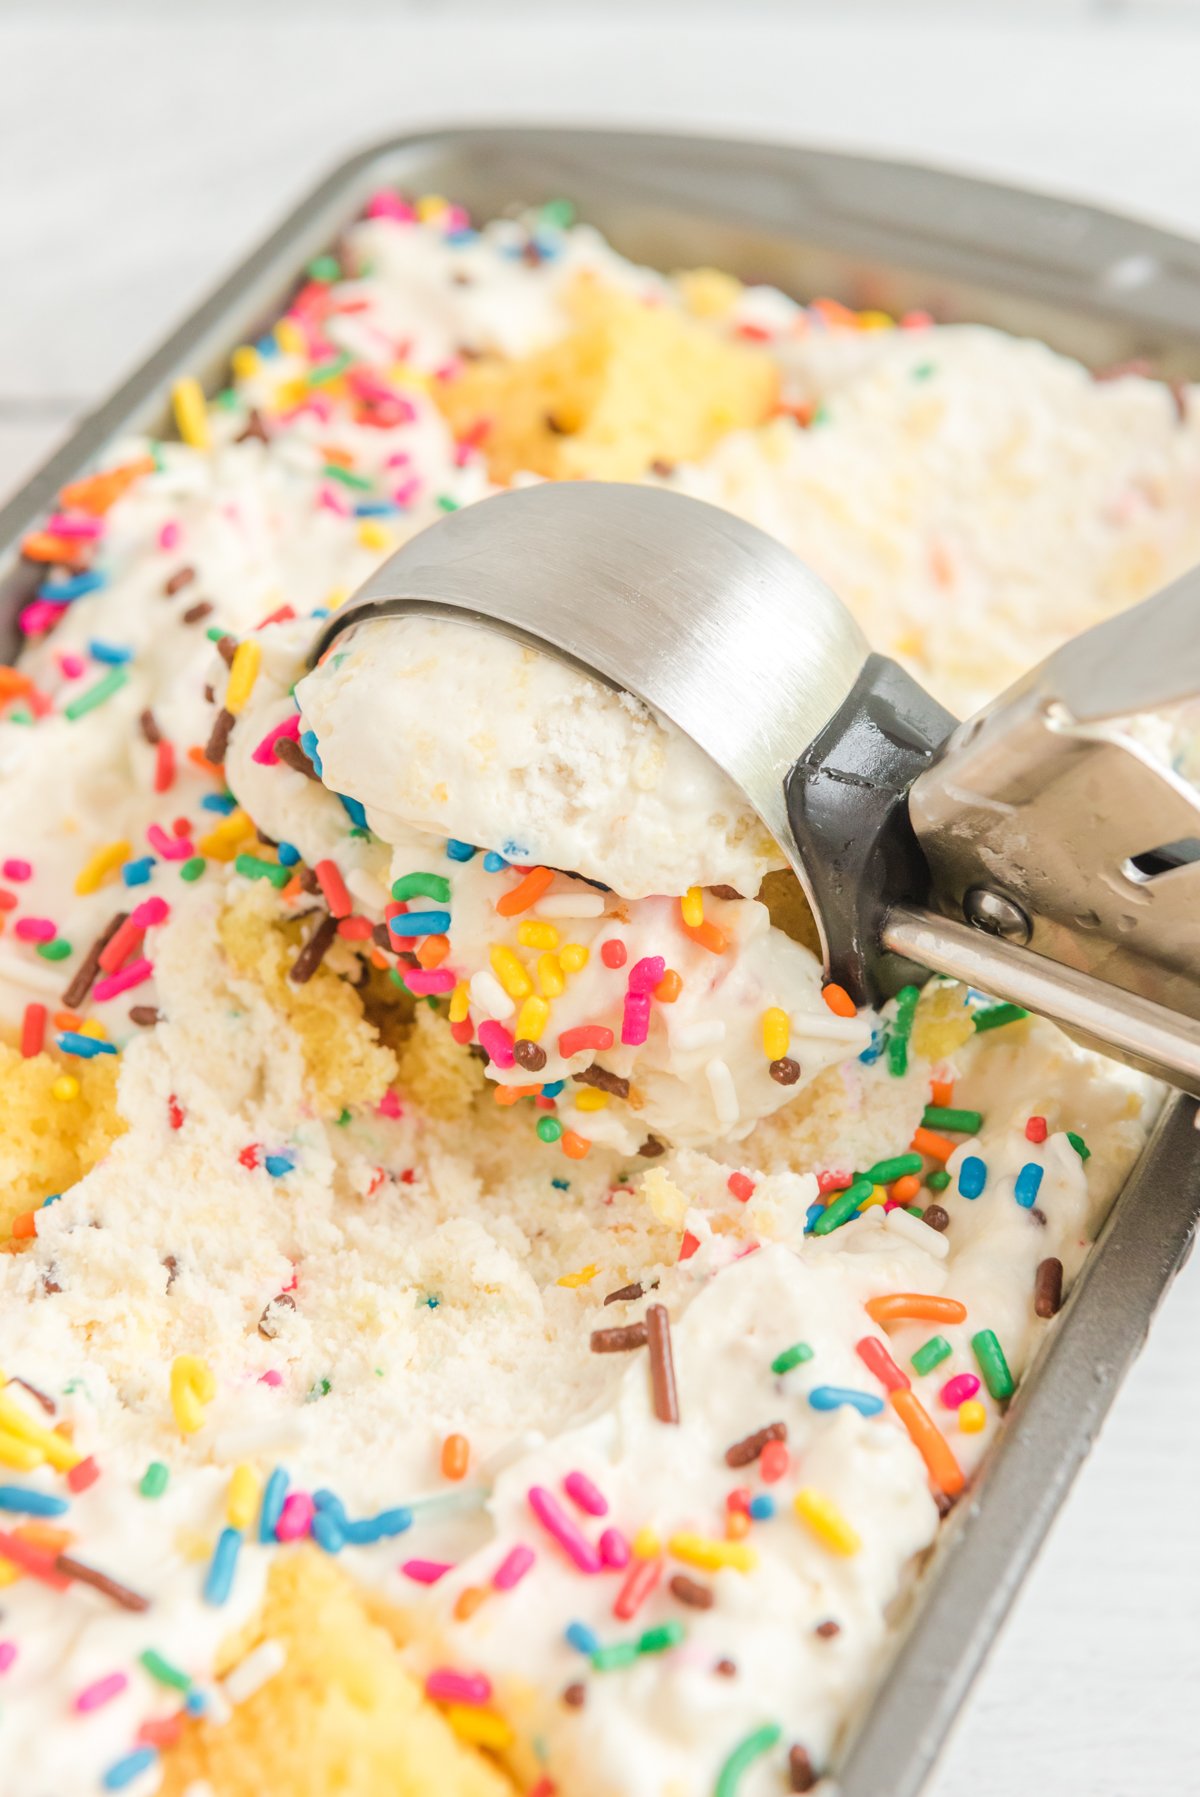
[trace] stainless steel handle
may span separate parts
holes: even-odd
[[[1144,998],[965,925],[922,910],[897,905],[887,913],[882,932],[885,947],[919,965],[950,976],[1054,1021],[1083,1043],[1195,1095],[1200,1095],[1200,1023]]]

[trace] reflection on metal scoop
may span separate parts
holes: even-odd
[[[778,841],[814,910],[829,974],[861,1001],[877,1001],[932,969],[1052,1018],[1088,1044],[1200,1094],[1200,795],[1124,736],[1114,721],[1200,693],[1200,572],[1068,645],[961,727],[895,663],[874,653],[837,597],[779,542],[723,510],[658,488],[574,481],[510,491],[451,514],[401,547],[324,627],[313,660],[357,622],[410,613],[441,615],[509,632],[640,698],[693,739],[741,790]]]

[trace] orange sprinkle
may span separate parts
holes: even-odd
[[[841,985],[831,982],[824,985],[822,995],[827,1006],[834,1014],[843,1017],[855,1017],[858,1010],[850,996]]]
[[[956,1496],[964,1486],[964,1475],[947,1441],[911,1390],[889,1391],[889,1400],[922,1458],[935,1485],[947,1496]]]
[[[188,748],[187,753],[188,760],[201,771],[224,783],[224,771],[222,767],[214,763],[207,758],[202,748],[197,745],[193,745]]]
[[[466,1587],[456,1598],[453,1612],[456,1620],[465,1621],[472,1617],[488,1596],[486,1587]]]
[[[12,667],[0,666],[0,704],[5,704],[17,698],[26,696],[32,689],[33,683],[27,675]]]
[[[445,1438],[441,1452],[441,1470],[444,1477],[453,1480],[461,1480],[468,1470],[469,1458],[469,1443],[466,1437],[459,1433],[452,1433]]]
[[[81,1020],[78,1014],[68,1010],[62,1010],[54,1014],[53,1021],[55,1028],[64,1031],[74,1032],[79,1030]]]
[[[151,456],[143,456],[125,464],[103,471],[68,484],[60,491],[59,502],[62,509],[82,510],[92,515],[100,515],[107,511],[135,481],[144,475],[154,472],[156,464]]]
[[[751,1519],[748,1513],[740,1508],[727,1511],[725,1522],[725,1535],[727,1539],[734,1540],[744,1538],[750,1531]]]
[[[685,935],[705,949],[716,955],[723,955],[728,947],[728,937],[724,932],[709,920],[705,920],[694,926],[683,924],[682,926]]]
[[[298,875],[293,875],[286,885],[282,890],[281,899],[286,903],[291,903],[300,895],[303,890],[302,884]]]
[[[881,1325],[900,1320],[917,1320],[950,1324],[963,1323],[967,1317],[967,1308],[960,1301],[935,1295],[905,1292],[897,1292],[869,1300],[865,1306],[873,1321]]]
[[[910,1149],[944,1163],[954,1151],[955,1145],[946,1138],[927,1128],[917,1127],[910,1145]]]
[[[341,938],[352,941],[367,941],[371,936],[373,927],[369,919],[359,915],[352,915],[340,920],[337,926],[337,933]]]
[[[87,546],[81,542],[44,532],[36,532],[24,538],[20,546],[20,552],[25,559],[43,564],[60,564],[74,570],[86,566]]]
[[[539,866],[530,869],[516,885],[505,893],[496,901],[495,910],[499,915],[507,917],[515,916],[528,909],[544,894],[554,878],[553,870]]]
[[[893,1198],[906,1205],[914,1200],[921,1188],[922,1181],[918,1175],[905,1175],[893,1182],[890,1189]]]
[[[326,463],[343,468],[351,468],[354,458],[350,453],[342,449],[331,446],[320,446],[319,451]]]
[[[931,1080],[931,1093],[930,1102],[933,1106],[941,1108],[952,1108],[954,1084],[953,1080],[936,1080]]]
[[[512,1086],[497,1083],[494,1092],[494,1101],[498,1104],[504,1106],[510,1106],[515,1104],[523,1098],[534,1096],[541,1092],[541,1085]]]
[[[36,1234],[36,1213],[31,1210],[17,1215],[13,1218],[11,1226],[11,1233],[14,1238],[33,1238]]]
[[[564,1154],[573,1159],[580,1160],[586,1157],[591,1147],[591,1142],[570,1129],[565,1129],[561,1138],[561,1147]]]
[[[73,1543],[75,1536],[72,1531],[39,1519],[22,1523],[12,1529],[13,1535],[31,1546],[52,1554],[63,1551]]]
[[[386,956],[380,948],[374,947],[370,952],[371,965],[378,971],[385,971],[390,965]]]
[[[673,969],[668,968],[660,981],[654,989],[654,997],[661,1003],[674,1003],[678,998],[683,988],[683,982],[681,976]]]
[[[436,934],[425,937],[416,949],[418,963],[424,969],[435,969],[445,961],[450,951],[449,939],[444,934]]]

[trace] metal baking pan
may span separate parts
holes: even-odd
[[[713,264],[804,298],[819,294],[895,312],[912,307],[1034,336],[1093,365],[1143,358],[1161,375],[1200,378],[1200,244],[1079,204],[913,166],[778,145],[592,131],[486,128],[427,132],[370,148],[335,170],[78,431],[0,512],[0,649],[16,647],[15,616],[39,575],[19,558],[19,538],[50,506],[55,494],[121,432],[171,433],[169,384],[186,371],[213,388],[223,380],[232,346],[260,334],[284,308],[308,260],[331,246],[379,184],[449,194],[479,218],[565,196],[627,256],[664,269]],[[844,1741],[834,1773],[842,1797],[912,1797],[919,1789],[1191,1242],[1200,1214],[1200,1150],[1194,1101],[1174,1096],[1117,1202],[1061,1316],[1023,1382],[997,1444],[939,1538],[923,1577],[902,1607],[891,1662]]]

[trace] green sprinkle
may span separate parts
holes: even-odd
[[[341,278],[340,266],[336,258],[328,254],[322,254],[308,264],[307,273],[312,280],[325,284],[330,284],[337,281]]]
[[[544,203],[540,209],[539,216],[542,222],[552,227],[567,229],[574,223],[576,216],[576,208],[571,200],[560,198]]]
[[[322,1397],[328,1394],[331,1389],[331,1383],[329,1379],[323,1377],[312,1385],[305,1395],[304,1402],[309,1403],[317,1401]]]
[[[218,392],[213,403],[216,408],[225,412],[234,411],[239,405],[239,396],[233,388],[226,388]]]
[[[925,1184],[932,1192],[940,1192],[945,1190],[951,1182],[951,1175],[943,1169],[939,1169],[926,1176]]]
[[[771,1370],[773,1374],[781,1375],[812,1359],[815,1352],[808,1343],[802,1341],[794,1344],[777,1355],[771,1363]]]
[[[348,1108],[343,1108],[336,1120],[337,1126],[343,1127],[349,1124],[352,1118],[352,1111]]]
[[[889,1071],[893,1077],[902,1077],[908,1069],[908,1042],[919,997],[919,989],[912,985],[903,987],[896,996],[896,1010],[887,1043],[887,1055]]]
[[[372,478],[355,473],[351,470],[334,463],[323,465],[322,473],[325,477],[339,482],[349,488],[359,491],[369,491],[373,484]]]
[[[450,882],[444,877],[430,872],[412,872],[396,880],[392,886],[392,897],[398,901],[404,901],[417,896],[430,898],[440,903],[449,903],[451,893]]]
[[[662,1652],[680,1644],[683,1640],[686,1632],[683,1624],[677,1620],[673,1620],[649,1629],[642,1634],[636,1645],[639,1655]]]
[[[983,1330],[971,1337],[971,1345],[985,1383],[990,1394],[998,1403],[1010,1397],[1015,1389],[1015,1383],[998,1339],[992,1330]]]
[[[552,1144],[561,1138],[563,1131],[563,1126],[557,1118],[550,1116],[543,1116],[537,1121],[536,1132],[541,1141],[548,1144]]]
[[[206,628],[205,635],[208,641],[216,642],[229,633],[220,625]]]
[[[1075,1132],[1067,1131],[1067,1138],[1069,1142],[1079,1156],[1081,1161],[1085,1162],[1091,1157],[1091,1152],[1083,1138]]]
[[[61,938],[55,938],[47,942],[41,942],[36,945],[36,952],[46,961],[57,962],[66,959],[73,952],[71,943]]]
[[[339,378],[353,362],[353,357],[346,351],[327,363],[321,364],[309,372],[307,378],[309,386],[318,386],[327,384]]]
[[[976,1033],[1004,1026],[1028,1017],[1028,1011],[1014,1004],[999,1004],[994,1006],[976,1011],[973,1015],[973,1023]]]
[[[27,726],[33,722],[32,714],[23,708],[15,708],[8,713],[8,722]]]
[[[929,1105],[925,1109],[922,1121],[922,1127],[938,1130],[944,1130],[971,1135],[977,1135],[983,1126],[982,1112],[974,1110]]]
[[[277,889],[282,889],[288,882],[292,875],[288,868],[276,863],[271,863],[256,856],[240,852],[236,857],[234,863],[235,871],[247,878],[255,880],[266,879]]]
[[[156,1498],[162,1495],[167,1488],[169,1477],[168,1467],[163,1462],[153,1461],[148,1466],[142,1477],[138,1487],[140,1494],[147,1498]]]
[[[813,1226],[813,1235],[826,1235],[848,1221],[865,1199],[871,1196],[873,1189],[872,1182],[866,1178],[856,1181],[845,1191],[833,1198]]]
[[[126,667],[120,666],[111,669],[100,681],[73,700],[64,708],[64,714],[70,721],[75,721],[105,703],[127,684],[129,676]]]
[[[620,1642],[598,1648],[591,1656],[590,1662],[594,1671],[601,1671],[620,1669],[634,1664],[639,1657],[639,1644],[635,1642]]]
[[[403,977],[396,968],[389,968],[388,973],[388,977],[391,983],[402,990],[407,990]]]
[[[190,1675],[174,1666],[156,1651],[148,1648],[139,1655],[139,1662],[156,1682],[173,1689],[186,1692],[190,1689],[192,1682]]]
[[[445,512],[452,512],[459,509],[459,502],[450,496],[446,495],[439,495],[435,501],[439,509]]]
[[[760,1728],[744,1738],[727,1757],[718,1776],[713,1797],[734,1797],[743,1775],[752,1763],[776,1745],[782,1733],[781,1725],[771,1724]]]
[[[196,855],[183,862],[179,870],[180,876],[185,882],[192,883],[199,879],[205,871],[206,861],[203,856]]]
[[[923,1165],[922,1156],[915,1152],[908,1152],[878,1161],[860,1177],[875,1185],[884,1185],[889,1184],[902,1177],[920,1173]]]
[[[912,369],[911,373],[913,380],[922,381],[929,379],[936,371],[936,364],[927,362],[917,365]]]
[[[935,1335],[929,1339],[911,1355],[911,1364],[918,1373],[923,1375],[929,1373],[951,1355],[952,1351],[951,1345],[941,1335]]]

